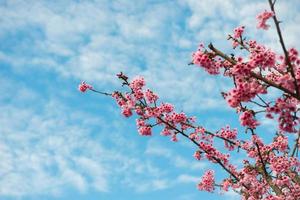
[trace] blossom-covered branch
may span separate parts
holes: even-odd
[[[241,125],[252,134],[242,137],[247,139],[240,139],[241,133],[227,125],[219,130],[215,131],[209,131],[204,126],[196,124],[196,119],[183,112],[177,112],[172,104],[161,101],[156,93],[146,87],[146,83],[143,77],[136,77],[131,80],[122,72],[117,75],[125,91],[116,91],[112,93],[101,92],[96,90],[90,85],[82,81],[78,89],[82,92],[89,90],[100,94],[112,97],[121,109],[121,113],[126,117],[135,116],[138,133],[143,136],[151,136],[155,127],[161,127],[161,135],[170,137],[172,141],[176,142],[182,137],[187,139],[196,145],[194,156],[196,160],[201,161],[205,159],[220,166],[228,176],[222,180],[215,180],[215,171],[209,170],[205,172],[198,185],[198,189],[213,192],[218,187],[225,192],[231,189],[239,193],[243,199],[254,200],[260,199],[269,200],[300,200],[300,179],[299,175],[300,165],[298,154],[300,143],[300,131],[299,126],[300,120],[298,116],[299,109],[300,62],[298,51],[294,48],[287,49],[285,45],[275,10],[275,1],[268,0],[271,11],[265,10],[257,16],[258,23],[256,27],[265,30],[271,27],[268,23],[270,18],[273,18],[283,51],[283,55],[278,55],[271,49],[253,40],[249,40],[244,37],[246,26],[241,26],[234,29],[233,33],[227,38],[232,41],[233,50],[244,50],[248,54],[243,57],[237,57],[233,54],[229,55],[216,48],[212,43],[206,47],[202,43],[197,51],[193,53],[191,63],[203,69],[210,75],[222,75],[232,81],[232,89],[221,93],[229,106],[237,111]],[[267,137],[272,137],[273,141],[268,143],[263,140],[265,132],[256,128],[262,125],[259,119],[265,119],[274,120],[277,125],[277,133],[268,133]],[[247,156],[239,168],[231,163],[231,155],[233,151],[244,152]],[[268,95],[272,87],[280,91],[276,97]],[[222,148],[216,146],[216,140],[221,140],[224,144]]]

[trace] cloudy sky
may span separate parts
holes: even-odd
[[[82,94],[77,91],[77,85],[84,79],[101,91],[111,91],[121,88],[114,74],[122,71],[130,76],[143,75],[151,88],[155,90],[163,100],[176,104],[177,111],[184,110],[190,115],[198,116],[198,123],[216,131],[227,124],[238,127],[237,118],[233,110],[227,108],[219,93],[229,88],[231,84],[220,78],[208,76],[202,69],[188,65],[191,59],[191,53],[196,50],[200,42],[211,43],[231,54],[230,43],[225,38],[237,25],[246,25],[247,38],[254,38],[279,51],[274,29],[266,31],[257,30],[255,16],[268,7],[267,1],[225,0],[115,0],[83,1],[79,0],[43,1],[0,0],[0,156],[0,198],[5,200],[66,199],[80,200],[85,199],[123,200],[158,199],[188,200],[193,199],[238,199],[233,193],[223,194],[209,194],[197,191],[196,184],[205,170],[211,168],[215,169],[218,174],[217,179],[222,176],[221,169],[204,161],[198,162],[192,158],[195,147],[183,140],[174,143],[156,133],[150,138],[137,135],[134,119],[124,119],[116,105],[110,98],[90,93]],[[296,0],[278,0],[278,12],[288,46],[299,48],[300,3]]]

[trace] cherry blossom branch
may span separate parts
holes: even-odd
[[[277,18],[275,11],[275,2],[277,1],[268,0],[271,10],[274,13],[273,18],[276,28],[278,36],[279,36],[279,40],[285,56],[285,61],[289,68],[289,70],[293,79],[294,84],[296,92],[297,97],[299,97],[299,91],[296,77],[295,76],[294,68],[293,67],[290,61],[289,55],[284,42],[282,34],[280,27],[280,23]]]
[[[183,130],[180,130],[176,127],[166,121],[162,118],[161,117],[157,117],[157,119],[158,119],[166,125],[182,135],[187,138],[200,148],[201,148],[200,144],[194,139],[189,137]],[[240,179],[224,165],[221,160],[217,158],[214,156],[211,157],[227,172],[238,181],[240,181]],[[209,151],[208,153],[205,149],[200,149],[203,151],[207,154],[209,155]],[[140,101],[142,105],[146,107],[147,106],[144,102]],[[243,186],[247,189],[249,189],[244,183]],[[126,83],[129,84],[127,81],[126,79]],[[206,131],[208,132],[206,133],[212,133],[210,132]]]
[[[225,138],[221,136],[206,130],[204,132],[209,135],[214,136],[212,137],[216,137],[231,144],[240,148],[241,148],[241,145],[229,139]],[[183,124],[195,129],[197,128],[197,127],[191,124],[183,123]],[[244,141],[240,141],[244,143],[246,142]]]
[[[186,134],[182,131],[175,127],[171,124],[162,119],[163,118],[158,117],[159,121],[160,120],[167,125],[175,130],[182,135],[187,138],[195,144],[197,145],[197,147],[201,148],[200,144],[195,140],[191,138]],[[227,172],[238,181],[240,181],[240,179],[224,165],[221,160],[213,156],[212,158]],[[210,153],[205,150],[206,149],[201,149],[207,154],[208,154]],[[249,189],[244,183],[243,186],[247,189]]]
[[[299,100],[300,100],[300,96],[299,96],[291,91],[273,82],[258,74],[254,72],[250,72],[250,75],[255,78],[264,82],[265,83],[269,84],[269,85],[274,87],[290,95]],[[217,55],[230,62],[230,63],[234,65],[237,64],[237,61],[231,58],[219,50],[215,48],[212,44],[209,44],[208,46],[210,50],[211,50]]]
[[[261,173],[268,184],[273,190],[277,195],[281,195],[283,194],[279,187],[277,185],[273,184],[272,179],[269,175],[266,168],[266,163],[265,163],[263,158],[261,152],[259,145],[257,141],[253,141],[255,142],[255,146],[256,146],[259,158],[262,165],[262,170],[259,170],[260,172]],[[256,135],[253,129],[251,128],[249,128],[250,132],[251,130],[252,136],[256,136]],[[259,169],[259,166],[258,167]]]
[[[279,187],[277,185],[273,184],[272,179],[268,174],[267,170],[266,169],[266,165],[264,161],[261,153],[260,148],[257,142],[255,142],[260,160],[260,161],[262,165],[262,173],[261,173],[264,177],[269,186],[272,188],[277,195],[281,195],[283,194]],[[252,131],[254,130],[252,129],[251,129]]]
[[[212,159],[217,163],[227,172],[239,182],[240,180],[229,168],[225,166],[225,165],[220,158],[218,158],[207,151],[207,149],[202,148],[200,144],[193,138],[189,137],[190,136],[186,134],[183,129],[181,130],[167,121],[163,119],[163,116],[158,116],[156,117],[159,123],[160,122],[161,122],[171,129],[175,130],[175,134],[177,134],[178,133],[187,138],[191,141],[204,153],[211,156]],[[128,81],[128,77],[126,76],[122,73],[121,73],[117,76],[123,81],[123,85],[125,85],[129,87],[131,91],[131,94],[136,94],[136,91],[133,89]],[[142,98],[138,99],[138,101],[142,109],[148,108],[149,106],[146,100],[143,96]],[[90,90],[101,94],[108,95],[108,93],[100,92],[96,90],[95,90],[90,86],[85,83],[84,82],[85,87]],[[119,96],[125,101],[127,101],[126,97],[123,96],[122,93],[118,93],[118,97]],[[243,183],[241,185],[247,189],[250,189]],[[214,135],[216,135],[212,133],[207,131],[206,133],[209,133]],[[155,104],[155,108],[157,108],[156,103]],[[229,140],[228,140],[228,142],[233,142]],[[149,127],[154,127],[150,125]],[[194,128],[196,128],[195,125]],[[191,124],[190,127],[192,126]]]

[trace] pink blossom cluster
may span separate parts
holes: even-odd
[[[244,80],[244,78],[237,77],[235,83],[236,81],[236,87],[230,90],[229,92],[223,94],[226,96],[224,96],[227,102],[231,107],[235,108],[239,107],[241,102],[247,102],[254,98],[257,94],[264,94],[267,92],[266,91],[265,87],[260,84],[255,79],[251,79],[247,81]]]
[[[199,184],[198,185],[198,189],[200,190],[204,190],[210,192],[211,192],[215,189],[214,185],[215,183],[214,176],[214,172],[213,170],[210,170],[206,171],[201,180]]]
[[[144,97],[144,93],[143,93],[142,89],[145,85],[145,81],[143,77],[136,77],[130,84],[130,88],[132,89],[134,93],[133,93],[136,99],[138,100],[143,98]]]
[[[199,50],[194,53],[193,52],[192,59],[192,63],[198,65],[199,65],[205,69],[208,73],[213,75],[218,74],[220,73],[220,69],[221,65],[220,60],[215,60],[213,59],[214,55],[212,54],[208,54],[204,52],[200,47]]]
[[[250,73],[256,66],[251,64],[252,63],[246,62],[242,62],[242,60],[243,59],[239,58],[237,64],[231,67],[230,69],[230,73],[235,76],[248,76]]]
[[[267,20],[272,17],[274,16],[274,12],[270,12],[265,10],[265,11],[261,13],[258,15],[257,16],[258,21],[257,28],[266,30],[271,26],[267,24],[266,25]]]
[[[139,117],[137,120],[137,125],[139,134],[145,136],[150,136],[152,133],[152,128],[157,125],[165,125],[161,133],[163,135],[167,136],[171,135],[173,141],[177,141],[176,134],[174,128],[179,126],[181,130],[184,130],[191,127],[187,125],[190,121],[194,121],[192,117],[187,117],[184,112],[178,113],[174,112],[174,105],[167,103],[162,103],[157,106],[156,103],[159,97],[159,96],[149,89],[144,90],[145,82],[144,78],[140,77],[135,77],[130,83],[128,82],[124,83],[130,88],[131,92],[123,94],[119,92],[113,93],[112,97],[115,98],[118,104],[122,110],[122,114],[126,117],[131,117],[134,111]],[[147,121],[151,121],[151,117],[152,119],[157,122],[156,125],[152,125]]]
[[[242,35],[244,32],[245,26],[238,26],[240,27],[236,27],[234,30],[233,37],[233,41],[232,45],[234,49],[235,48],[239,45],[239,40],[241,43],[242,39]]]
[[[227,192],[228,191],[229,187],[232,187],[232,184],[231,179],[224,179],[223,182],[222,186],[222,190]]]
[[[203,140],[206,141],[211,142],[212,138],[212,136],[207,134],[206,135],[206,131],[205,128],[201,127],[196,127],[192,133],[190,133],[189,138],[193,139],[197,141]]]
[[[279,115],[278,119],[279,125],[279,129],[283,131],[290,132],[294,132],[296,131],[295,126],[297,126],[299,124],[299,120],[295,120],[294,113],[296,112],[298,103],[295,99],[287,98],[278,98],[276,101],[274,106],[271,106],[266,109],[268,118],[273,118],[273,114],[277,114]]]
[[[216,162],[221,161],[224,166],[227,166],[229,163],[229,154],[225,154],[219,151],[214,147],[212,143],[208,143],[201,141],[199,144],[200,149],[204,151],[205,153],[206,158],[210,161],[214,163],[218,163]]]
[[[249,64],[254,67],[260,67],[261,69],[265,69],[268,67],[273,67],[275,66],[276,58],[276,54],[269,49],[268,49],[264,46],[259,44],[258,45],[256,41],[251,40],[250,42],[249,40],[249,49],[250,51]]]
[[[234,29],[234,33],[233,37],[236,39],[240,39],[241,38],[243,33],[244,33],[245,26],[240,26]]]
[[[246,110],[248,111],[244,111],[240,116],[240,119],[241,125],[254,129],[259,125],[259,123],[254,117],[253,111],[249,110]]]
[[[291,91],[295,91],[295,87],[294,78],[290,75],[289,71],[291,70],[291,65],[294,72],[297,83],[298,91],[299,89],[300,83],[299,85],[300,77],[300,59],[298,53],[298,52],[295,48],[291,48],[288,52],[289,57],[290,67],[287,63],[285,56],[279,55],[278,58],[278,62],[275,66],[277,73],[272,73],[268,74],[268,78],[269,78],[276,83],[281,85]]]
[[[275,150],[276,149],[281,152],[286,152],[288,148],[288,138],[284,135],[280,135],[278,136],[275,138],[274,139],[274,143],[273,141],[272,146]]]
[[[201,160],[201,152],[200,151],[196,151],[193,156],[194,156],[195,159],[200,160]]]
[[[236,141],[237,135],[237,129],[230,129],[230,127],[228,124],[226,127],[221,129],[218,133],[218,135],[222,137],[223,138],[227,139],[231,141]],[[225,146],[228,150],[234,150],[234,149],[236,146],[226,140],[224,140]]]
[[[82,92],[86,92],[86,90],[91,89],[93,89],[93,87],[85,82],[84,80],[78,87],[78,90]]]
[[[298,53],[297,49],[293,48],[291,48],[291,50],[290,48],[288,52],[290,63],[291,61],[293,65],[294,63],[294,67],[297,68],[299,67],[300,63],[299,53]]]
[[[287,172],[291,167],[291,163],[287,157],[283,156],[273,156],[275,157],[271,157],[270,162],[270,166],[273,171],[273,172],[278,173]]]
[[[145,93],[145,97],[148,103],[153,103],[157,101],[158,100],[158,96],[157,95],[152,92],[154,91],[152,91],[148,89],[147,89]]]

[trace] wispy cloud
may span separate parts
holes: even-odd
[[[0,163],[1,170],[0,175],[0,196],[14,196],[43,195],[47,194],[56,195],[60,195],[66,188],[71,187],[82,193],[90,191],[109,192],[115,183],[121,183],[121,187],[128,187],[139,192],[143,192],[151,190],[160,190],[168,187],[164,171],[153,164],[151,160],[137,157],[134,152],[130,152],[130,142],[126,142],[128,149],[123,152],[118,150],[126,140],[118,132],[118,140],[110,148],[105,145],[110,139],[114,140],[115,132],[103,138],[96,139],[90,136],[94,130],[102,128],[103,134],[107,133],[107,129],[118,130],[112,126],[123,126],[118,123],[112,123],[108,126],[106,120],[81,111],[77,111],[55,100],[47,100],[45,105],[40,105],[37,111],[34,106],[20,107],[20,102],[28,101],[33,103],[39,96],[33,92],[33,94],[29,100],[26,94],[18,98],[18,102],[15,102],[15,106],[1,104],[0,125],[0,158],[4,161]],[[2,96],[1,101],[2,103],[6,98]]]
[[[85,101],[74,95],[75,87],[70,90],[70,84],[85,79],[101,90],[113,90],[120,86],[115,77],[116,72],[123,71],[132,77],[139,74],[145,76],[149,86],[158,93],[163,101],[175,102],[178,111],[183,110],[195,114],[200,110],[203,123],[213,128],[224,122],[211,116],[211,113],[228,112],[220,92],[231,87],[225,80],[207,76],[201,69],[187,65],[190,61],[191,52],[196,49],[199,42],[215,42],[219,48],[229,51],[230,44],[225,37],[238,25],[247,25],[246,31],[250,38],[257,38],[280,51],[277,41],[274,37],[274,29],[264,32],[255,29],[255,15],[268,7],[263,1],[214,0],[144,1],[103,0],[99,1],[34,1],[26,2],[18,0],[0,2],[1,19],[0,24],[0,63],[1,67],[0,88],[0,159],[5,162],[0,162],[0,196],[18,197],[43,194],[59,195],[64,194],[66,188],[72,188],[82,193],[93,191],[109,193],[117,186],[142,193],[169,189],[179,184],[194,184],[200,171],[208,165],[192,159],[192,152],[178,153],[178,149],[164,145],[154,140],[137,140],[134,136],[124,135],[126,131],[137,133],[131,121],[122,121],[117,110],[107,106],[106,102],[87,95]],[[278,1],[277,10],[288,46],[300,47],[298,37],[300,29],[294,24],[299,24],[298,0]],[[195,194],[182,195],[177,199],[194,199]],[[177,148],[191,148],[183,143]],[[170,165],[174,170],[166,169],[164,165]],[[141,144],[147,149],[140,148]],[[157,163],[157,159],[164,160]]]
[[[183,168],[187,170],[195,170],[199,171],[204,169],[204,168],[208,167],[207,163],[197,161],[193,159],[192,155],[191,154],[189,158],[185,158],[177,152],[176,152],[172,149],[165,147],[157,141],[155,140],[149,140],[145,153],[149,155],[162,157],[168,159],[169,162],[176,167],[181,168]]]

